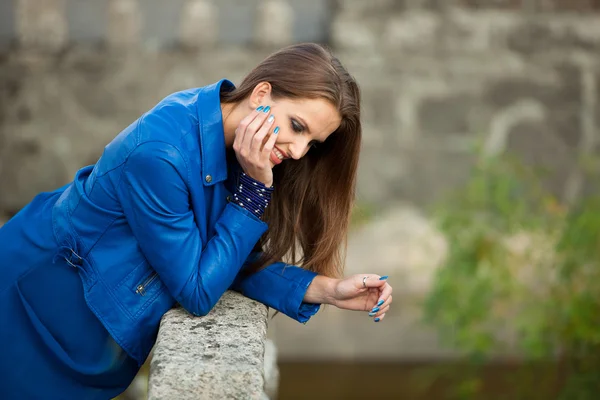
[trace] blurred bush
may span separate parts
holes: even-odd
[[[438,328],[442,341],[466,354],[471,366],[483,366],[498,355],[510,355],[519,361],[518,365],[536,365],[533,369],[519,368],[520,374],[514,376],[511,398],[595,399],[600,390],[600,195],[582,197],[569,206],[563,203],[543,185],[544,172],[527,165],[516,157],[505,154],[497,157],[481,159],[473,170],[466,186],[435,206],[434,212],[440,227],[449,239],[450,249],[446,263],[439,271],[425,305],[425,320]],[[455,398],[477,398],[483,389],[475,368],[456,388]],[[581,166],[586,179],[600,182],[600,169],[597,161],[588,160]],[[552,393],[545,393],[540,384],[544,379],[552,382]]]

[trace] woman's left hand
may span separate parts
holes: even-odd
[[[338,308],[343,309],[361,311],[368,311],[370,317],[373,317],[375,322],[381,321],[389,309],[392,302],[392,287],[387,281],[387,276],[381,276],[373,274],[357,274],[337,281],[333,289],[333,304]]]

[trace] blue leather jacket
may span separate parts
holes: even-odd
[[[220,91],[234,89],[232,82],[222,80],[212,85],[172,94],[124,130],[107,146],[97,164],[80,169],[72,183],[64,187],[53,208],[54,234],[60,246],[59,259],[80,270],[88,305],[124,350],[142,365],[154,343],[162,315],[177,302],[192,314],[199,316],[207,314],[226,290],[235,289],[303,323],[319,310],[319,305],[303,303],[305,292],[316,274],[294,266],[276,263],[250,276],[239,274],[258,240],[267,229],[267,225],[242,208],[228,201],[235,178],[227,161],[220,105]]]

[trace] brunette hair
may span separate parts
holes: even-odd
[[[341,117],[341,124],[324,143],[310,150],[299,160],[288,159],[273,170],[275,191],[263,218],[270,226],[258,244],[263,254],[250,266],[249,271],[255,271],[277,261],[284,261],[330,277],[340,277],[343,272],[347,234],[355,193],[357,172],[362,132],[360,117],[360,92],[356,81],[326,47],[310,42],[286,47],[270,55],[248,74],[234,91],[222,93],[221,101],[225,103],[237,103],[248,97],[259,82],[269,82],[272,88],[271,96],[275,99],[279,98],[302,99],[325,99],[335,106]]]

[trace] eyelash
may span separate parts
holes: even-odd
[[[291,119],[291,126],[294,131],[298,133],[300,133],[304,131],[304,127],[295,120],[293,119]]]
[[[293,131],[297,133],[301,133],[304,131],[304,127],[294,119],[291,119],[291,126]],[[319,143],[316,141],[311,141],[309,144],[312,148],[316,148],[317,147]]]

